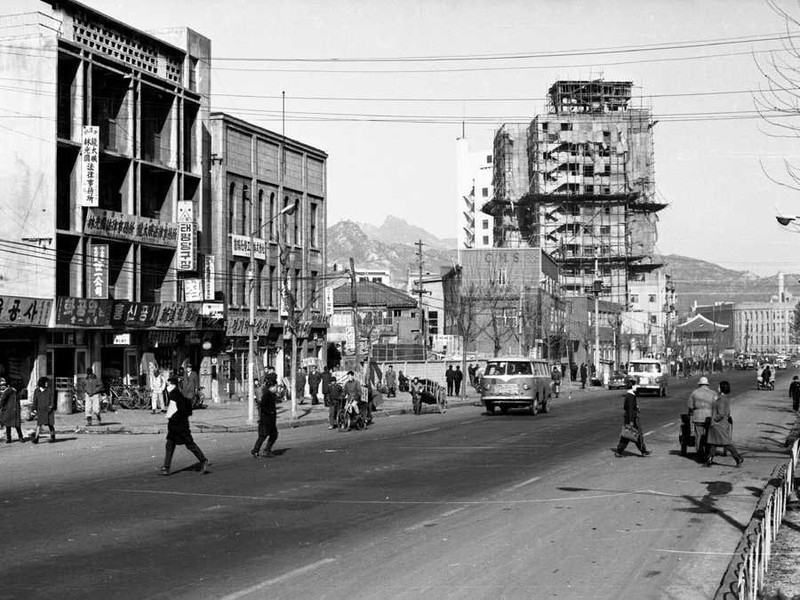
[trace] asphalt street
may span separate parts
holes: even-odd
[[[170,477],[158,476],[164,439],[154,435],[65,436],[55,444],[13,444],[0,449],[0,498],[2,502],[0,598],[232,599],[245,598],[702,598],[717,584],[733,548],[714,546],[716,528],[728,529],[725,545],[741,530],[743,517],[735,509],[756,494],[731,464],[705,470],[677,452],[678,417],[694,382],[672,381],[669,398],[642,398],[642,421],[653,456],[613,457],[621,423],[622,392],[563,393],[549,414],[485,415],[480,407],[380,418],[368,431],[339,433],[320,426],[281,431],[275,459],[254,459],[249,455],[253,434],[201,434],[195,439],[213,461],[209,475],[199,475],[189,452],[178,448]],[[735,406],[738,392],[752,389],[753,372],[730,372]]]

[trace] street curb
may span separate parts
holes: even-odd
[[[162,426],[106,427],[96,425],[91,427],[83,426],[72,429],[55,430],[57,435],[75,434],[86,435],[115,435],[119,434],[138,435],[153,435],[166,434],[167,428]],[[194,433],[244,433],[257,432],[258,424],[229,426],[219,425],[208,425],[197,421],[190,424]],[[276,424],[279,430],[328,424],[328,417],[315,416],[306,420],[285,420]],[[376,418],[409,414],[413,414],[413,408],[396,408],[385,410],[379,409],[372,415]],[[482,406],[479,400],[470,400],[464,401],[458,400],[448,404],[448,410],[468,406],[477,407]]]

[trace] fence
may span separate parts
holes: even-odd
[[[772,545],[776,538],[785,513],[788,500],[795,488],[795,481],[799,440],[795,440],[791,449],[791,458],[787,463],[776,468],[761,497],[715,595],[715,600],[756,600],[766,574],[771,554]]]

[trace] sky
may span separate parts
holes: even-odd
[[[782,42],[751,40],[785,34],[787,25],[764,0],[620,0],[604,2],[569,0],[362,0],[252,0],[82,0],[91,7],[142,30],[186,26],[212,39],[212,109],[227,112],[269,129],[281,131],[281,92],[286,94],[285,134],[328,152],[328,224],[344,219],[381,224],[387,215],[396,215],[441,237],[456,237],[456,140],[464,127],[472,152],[490,151],[494,131],[505,122],[527,122],[544,111],[544,94],[556,79],[632,80],[637,103],[652,107],[654,117],[655,174],[657,195],[670,206],[660,213],[658,250],[664,254],[680,254],[763,275],[800,271],[800,236],[777,225],[775,214],[800,215],[800,193],[771,181],[769,176],[785,180],[784,159],[800,164],[798,140],[777,136],[760,118],[752,118],[753,92],[767,85],[758,65]],[[779,1],[799,16],[797,6]]]

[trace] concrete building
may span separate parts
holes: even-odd
[[[492,177],[493,173],[493,160],[491,152],[470,152],[468,138],[462,136],[456,140],[457,176],[457,191],[456,204],[458,249],[467,248],[489,248],[494,246],[494,219],[482,211],[483,206],[493,197]]]
[[[210,260],[215,277],[213,284],[214,299],[225,304],[228,346],[220,362],[220,383],[230,393],[244,393],[246,387],[249,334],[250,284],[255,290],[257,352],[261,358],[259,364],[275,366],[279,376],[288,375],[291,355],[289,340],[284,337],[286,327],[296,327],[299,333],[297,360],[301,364],[313,360],[324,361],[326,321],[324,302],[324,279],[327,234],[326,153],[314,147],[223,113],[215,113],[210,117],[213,194],[211,235],[213,250]],[[296,300],[294,317],[290,319],[286,291]],[[297,203],[294,214],[280,216],[280,211]],[[252,236],[255,265],[250,264]]]
[[[784,275],[780,272],[777,294],[765,302],[746,302],[733,304],[733,314],[735,345],[738,352],[749,353],[772,353],[790,354],[800,351],[800,345],[793,341],[791,330],[794,318],[794,312],[797,302],[784,288]]]
[[[0,155],[0,184],[4,191],[4,217],[0,221],[3,256],[0,265],[2,308],[0,339],[2,369],[20,386],[36,375],[55,377],[60,392],[90,365],[108,382],[124,378],[135,381],[153,361],[174,370],[187,361],[200,364],[205,336],[199,305],[188,300],[202,298],[200,264],[210,245],[209,185],[207,160],[211,45],[208,39],[188,29],[173,29],[156,34],[145,33],[72,0],[23,0],[14,4],[15,14],[0,16],[0,71],[11,84],[0,91],[4,127]],[[24,311],[12,318],[11,309]]]
[[[621,312],[619,330],[624,350],[632,358],[639,358],[649,356],[661,357],[671,353],[674,346],[674,323],[669,322],[674,315],[674,299],[668,277],[663,268],[647,272],[636,273],[628,282],[629,291],[627,309]]]
[[[602,298],[624,305],[628,303],[629,281],[660,266],[653,257],[656,238],[657,212],[666,206],[655,199],[652,129],[652,112],[646,108],[634,108],[631,96],[632,82],[587,81],[556,81],[549,90],[547,112],[534,118],[529,126],[505,125],[496,132],[494,143],[494,198],[482,209],[495,218],[495,245],[499,247],[539,247],[551,255],[561,268],[563,290],[566,297],[590,293],[595,279],[603,280]],[[599,272],[593,267],[597,257]]]

